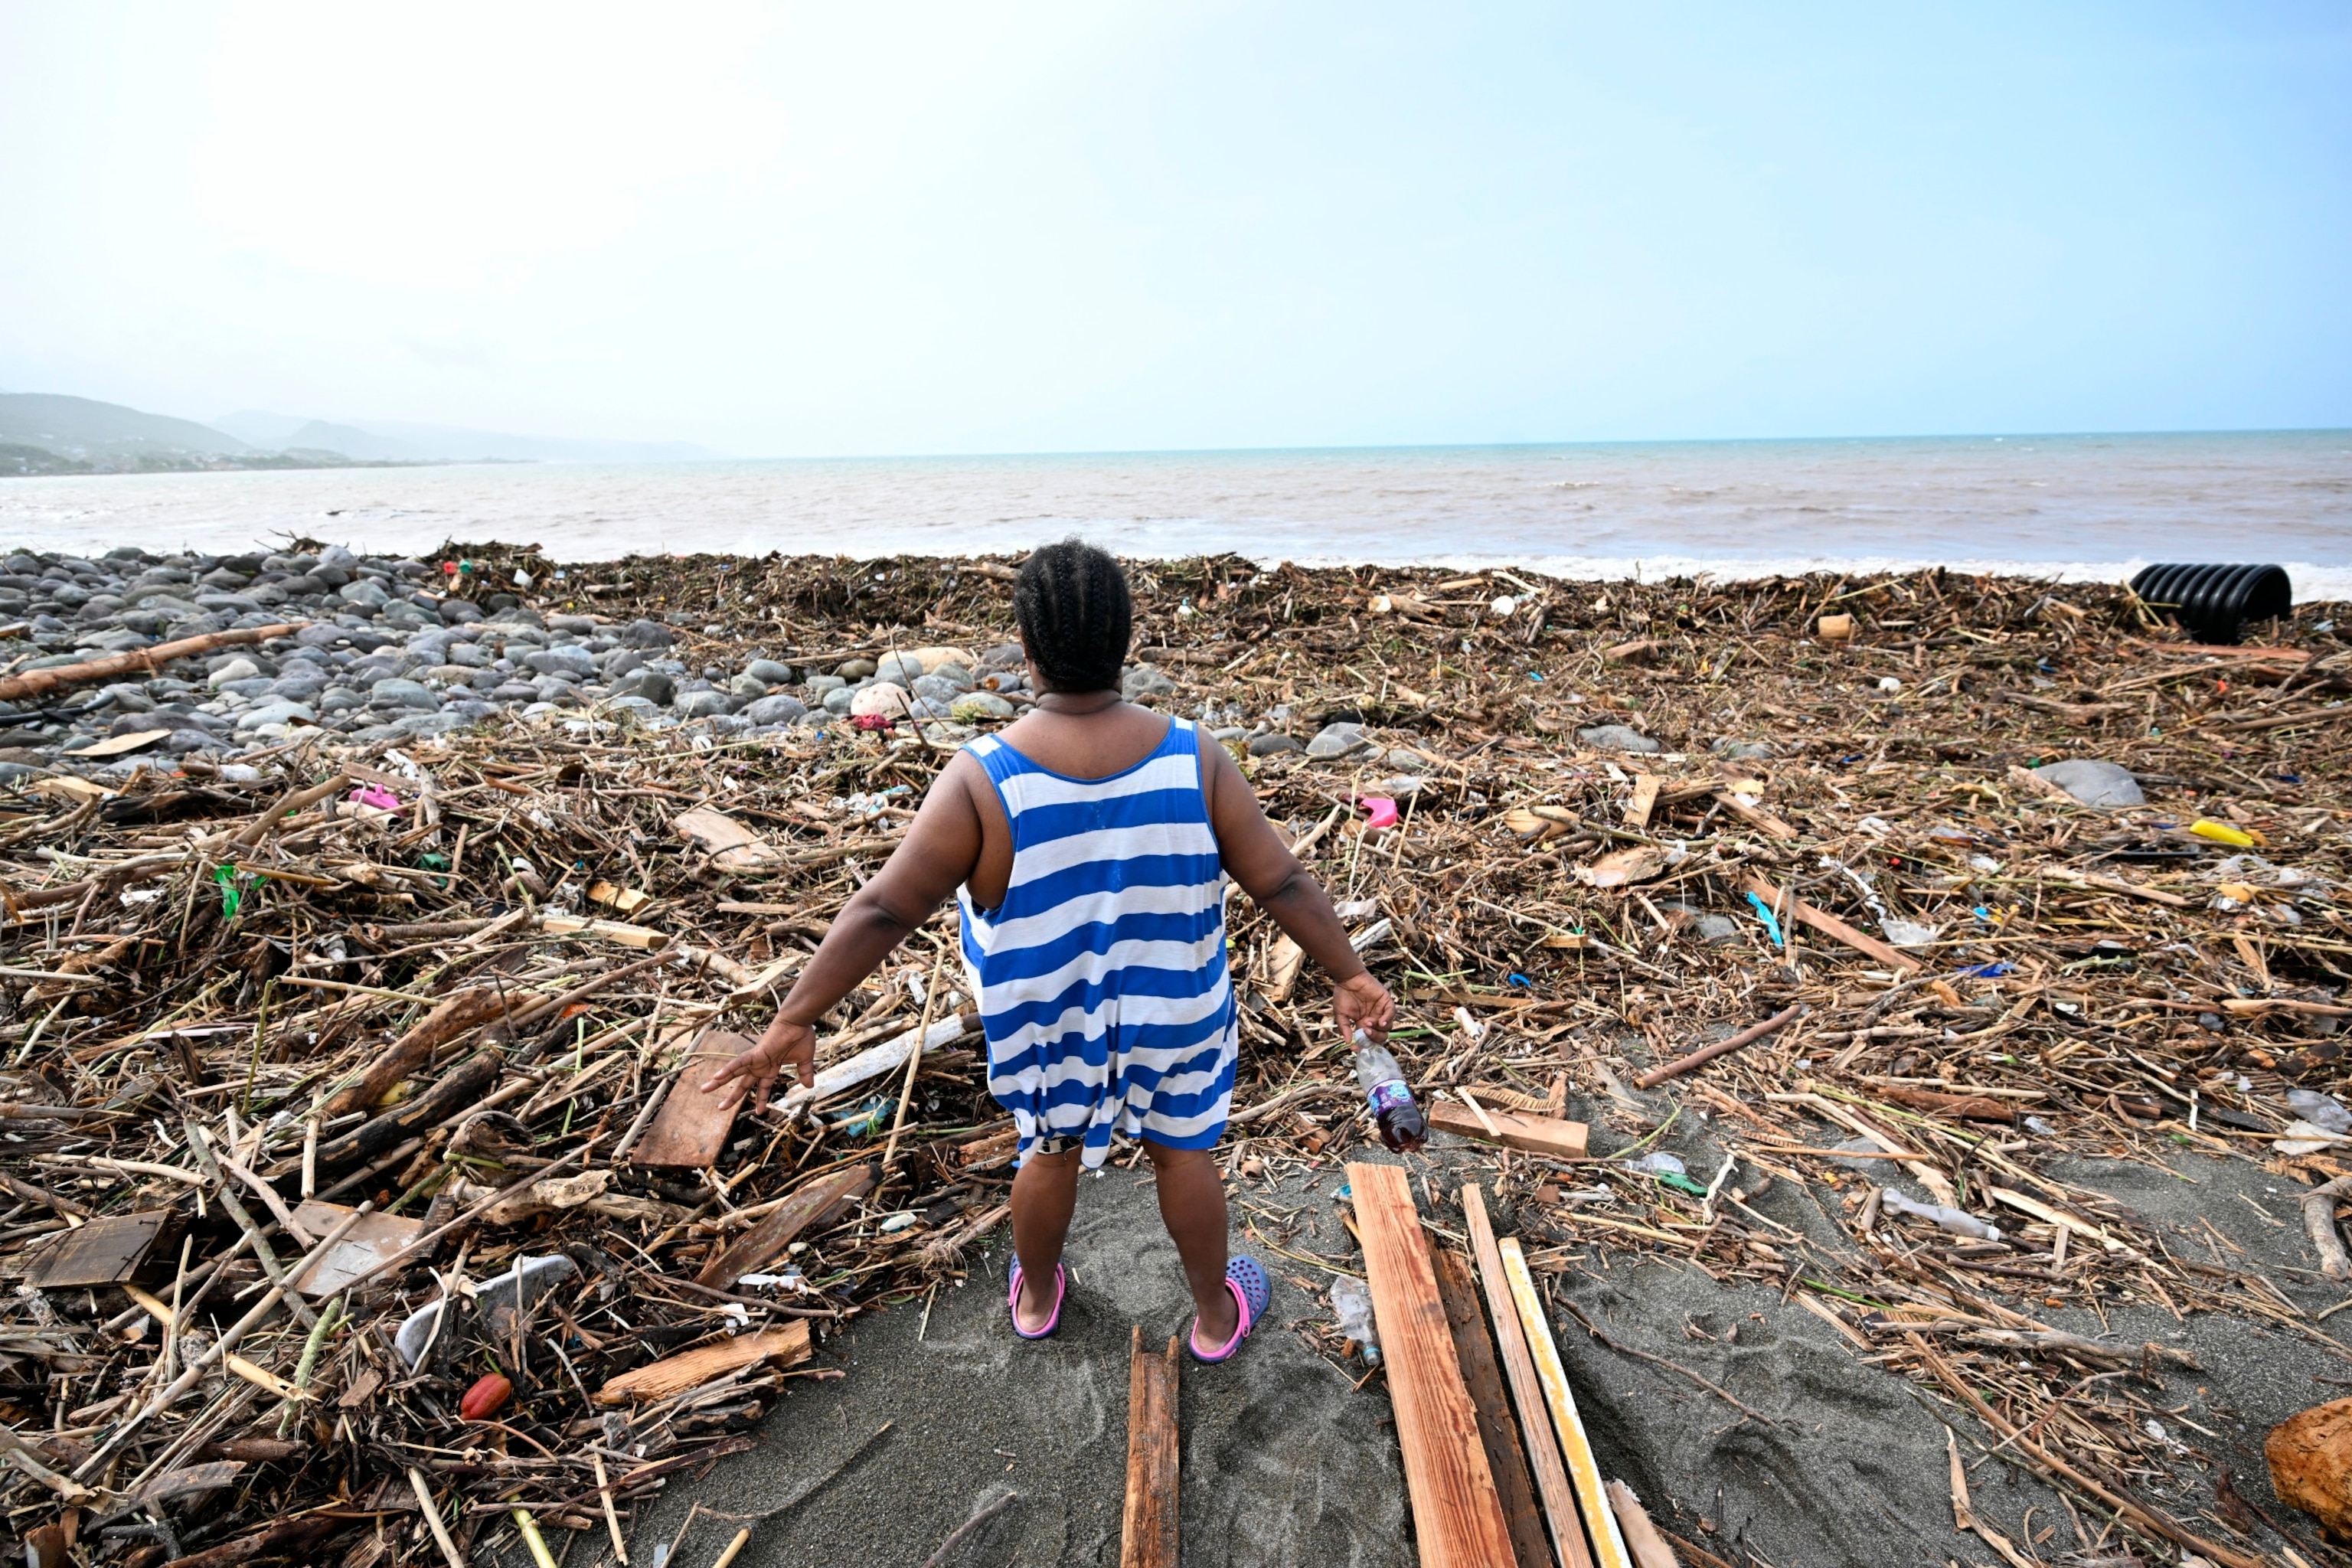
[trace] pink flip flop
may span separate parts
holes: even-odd
[[[1271,1282],[1256,1260],[1244,1256],[1230,1258],[1224,1283],[1236,1300],[1238,1320],[1232,1338],[1215,1351],[1204,1351],[1198,1341],[1198,1320],[1187,1340],[1191,1354],[1199,1363],[1213,1364],[1233,1358],[1270,1304]]]
[[[1066,1278],[1061,1264],[1055,1265],[1055,1292],[1053,1310],[1044,1326],[1033,1331],[1022,1329],[1017,1312],[1017,1304],[1022,1287],[1023,1274],[1019,1260],[1016,1257],[1012,1263],[1009,1276],[1008,1313],[1017,1336],[1025,1340],[1042,1340],[1052,1336],[1056,1331],[1066,1291]]]

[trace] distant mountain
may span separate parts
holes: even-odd
[[[490,461],[647,463],[710,459],[719,455],[689,443],[622,441],[533,437],[402,422],[377,422],[371,427],[250,409],[231,415],[209,426],[80,397],[37,394],[0,394],[0,474],[62,473]]]
[[[204,425],[80,397],[39,394],[0,394],[0,443],[35,447],[78,460],[254,456],[256,449],[237,437]]]
[[[460,462],[470,460],[639,463],[709,460],[720,455],[690,443],[627,441],[538,437],[397,421],[371,421],[367,426],[250,410],[224,416],[214,424],[253,444],[276,449],[324,450],[363,461]]]

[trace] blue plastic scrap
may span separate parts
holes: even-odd
[[[1755,909],[1759,917],[1765,925],[1775,946],[1785,949],[1786,943],[1780,925],[1769,906],[1759,895],[1751,892],[1747,895],[1748,900]]]
[[[1969,968],[1958,972],[1958,977],[1968,979],[1993,979],[2004,977],[2015,972],[2011,963],[1996,962]]]

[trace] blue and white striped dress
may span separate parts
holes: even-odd
[[[1237,1014],[1228,968],[1223,904],[1226,883],[1202,788],[1197,733],[1191,721],[1174,718],[1162,742],[1144,760],[1109,777],[1081,781],[1048,771],[992,734],[965,748],[985,767],[1012,828],[1014,858],[1003,905],[984,912],[961,889],[962,947],[988,1044],[990,1092],[1013,1115],[1023,1159],[1044,1139],[1078,1141],[1085,1168],[1100,1166],[1115,1133],[1188,1150],[1213,1146],[1225,1130],[1237,1058]]]

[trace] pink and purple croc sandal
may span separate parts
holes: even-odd
[[[1270,1304],[1271,1290],[1269,1279],[1256,1260],[1244,1256],[1229,1259],[1224,1283],[1236,1300],[1237,1323],[1231,1340],[1213,1351],[1203,1350],[1198,1339],[1198,1320],[1187,1340],[1192,1357],[1202,1363],[1221,1363],[1234,1357]]]
[[[1008,1310],[1016,1335],[1025,1340],[1043,1340],[1055,1334],[1066,1293],[1066,1278],[1061,1265],[1057,1263],[1055,1270],[1055,1287],[1053,1309],[1044,1325],[1035,1331],[1023,1330],[1018,1317],[1017,1307],[1024,1275],[1019,1260],[1015,1257],[1011,1265],[1009,1279]]]

